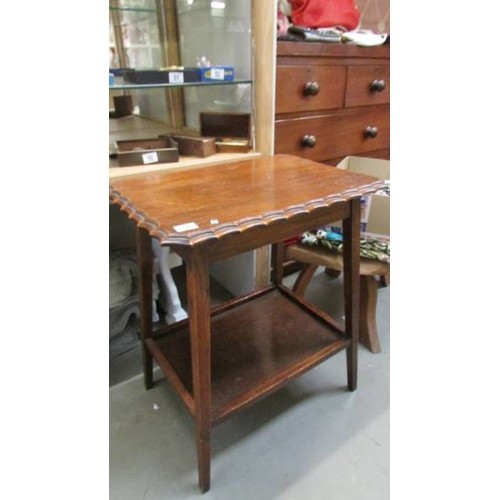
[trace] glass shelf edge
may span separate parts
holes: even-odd
[[[252,84],[254,80],[234,80],[230,81],[202,82],[171,83],[163,83],[141,84],[131,84],[109,85],[109,90],[125,90],[142,89],[165,88],[182,88],[193,87],[216,86],[225,85],[248,84]]]
[[[156,13],[155,9],[148,8],[132,7],[111,7],[110,5],[109,10],[121,11],[140,12],[145,12]]]

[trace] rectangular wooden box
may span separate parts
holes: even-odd
[[[177,84],[189,82],[196,82],[200,81],[200,76],[198,68],[169,68],[171,69],[157,70],[130,70],[124,71],[123,75],[125,83],[138,84],[157,84],[164,83]]]
[[[118,162],[120,167],[178,162],[179,158],[179,152],[176,143],[171,139],[167,137],[162,138],[142,139],[117,141],[117,145],[118,151],[117,156]]]
[[[174,134],[169,136],[177,143],[179,152],[180,155],[193,156],[202,157],[202,158],[210,156],[216,153],[216,147],[215,138],[207,137],[198,137]]]
[[[211,112],[200,112],[200,127],[201,135],[205,137],[214,137],[218,139],[225,138],[232,138],[245,139],[251,142],[251,115],[248,113],[233,113]]]
[[[249,141],[246,139],[221,138],[215,141],[216,152],[221,153],[247,153],[250,149]]]

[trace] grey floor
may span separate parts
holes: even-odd
[[[379,289],[377,312],[377,323],[383,353],[373,354],[361,346],[359,352],[359,383],[356,392],[346,390],[345,355],[335,356],[267,398],[215,427],[212,432],[212,482],[210,491],[203,495],[204,499],[235,500],[307,499],[312,500],[389,500],[389,350],[390,288]],[[176,395],[157,370],[155,387],[149,391],[143,390],[139,349],[134,349],[110,361],[110,470],[110,500],[179,500],[201,497],[197,484],[197,462],[193,421]],[[307,290],[306,298],[341,320],[342,312],[341,278],[332,280],[320,268]],[[215,282],[212,287],[213,302],[225,300],[230,295]],[[184,301],[182,276],[176,277]],[[294,275],[287,278],[288,285],[293,281]]]

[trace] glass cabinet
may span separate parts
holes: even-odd
[[[180,157],[178,163],[148,166],[117,167],[116,160],[110,159],[109,180],[150,171],[177,168],[196,168],[201,165],[232,161],[273,153],[277,1],[241,0],[110,0],[109,8],[110,46],[110,69],[117,70],[117,77],[109,87],[110,115],[114,107],[114,97],[129,96],[133,102],[132,113],[127,117],[109,119],[109,135],[110,153],[116,150],[116,140],[154,137],[173,129],[200,134],[199,114],[204,111],[251,114],[251,150],[246,153],[220,153],[204,158]],[[134,64],[136,69],[157,69],[175,66],[192,67],[209,63],[213,65],[227,65],[234,68],[234,79],[230,81],[170,83],[139,85],[124,81],[118,70]],[[236,296],[269,282],[269,257],[267,247],[229,261],[216,263],[211,271],[218,281]]]
[[[110,0],[110,13],[109,17],[110,25],[110,68],[128,67],[133,68],[157,68],[163,66],[165,62],[161,49],[160,40],[159,19],[155,0]]]
[[[206,112],[247,114],[253,118],[252,2],[245,0],[218,1],[202,0],[110,0],[109,8],[110,116],[110,157],[117,152],[116,142],[121,140],[145,139],[172,132],[200,135],[200,113]],[[163,70],[170,69],[168,81],[141,82],[133,81],[124,74],[129,70],[143,73],[147,70]],[[206,81],[191,81],[182,76],[182,72],[192,67],[203,73],[203,68],[212,68],[211,78]],[[126,96],[130,107],[125,116],[113,114],[118,96]],[[254,145],[254,126],[250,118],[249,135],[250,146]],[[220,68],[230,71],[230,78],[225,78]],[[118,164],[111,159],[110,164],[112,172]],[[122,168],[114,174],[121,176],[126,173]]]

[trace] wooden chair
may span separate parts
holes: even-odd
[[[377,353],[381,351],[376,322],[376,310],[378,286],[388,286],[390,275],[390,264],[361,257],[360,270],[360,310],[359,333],[359,342],[372,352]],[[294,284],[293,289],[298,295],[304,295],[306,289],[318,266],[324,266],[328,270],[334,269],[339,275],[343,268],[342,255],[333,253],[327,249],[319,247],[310,247],[299,244],[285,245],[284,252],[284,260],[294,260],[306,264]],[[380,281],[376,277],[380,277]]]
[[[370,259],[361,258],[360,267],[360,307],[359,342],[372,352],[376,353],[381,351],[376,324],[376,310],[378,287],[389,285],[390,264]],[[340,274],[343,269],[342,255],[336,254],[325,248],[296,244],[284,246],[284,261],[295,261],[307,264],[299,274],[293,288],[296,293],[303,295],[305,290],[318,266],[324,266],[329,271]],[[353,157],[348,157],[337,165],[337,168],[374,176],[380,179],[390,179],[389,161],[381,159]],[[369,231],[388,235],[389,214],[381,218],[372,218],[373,212],[377,210],[372,207],[369,224],[375,224]],[[380,204],[379,209],[378,215],[380,215]]]

